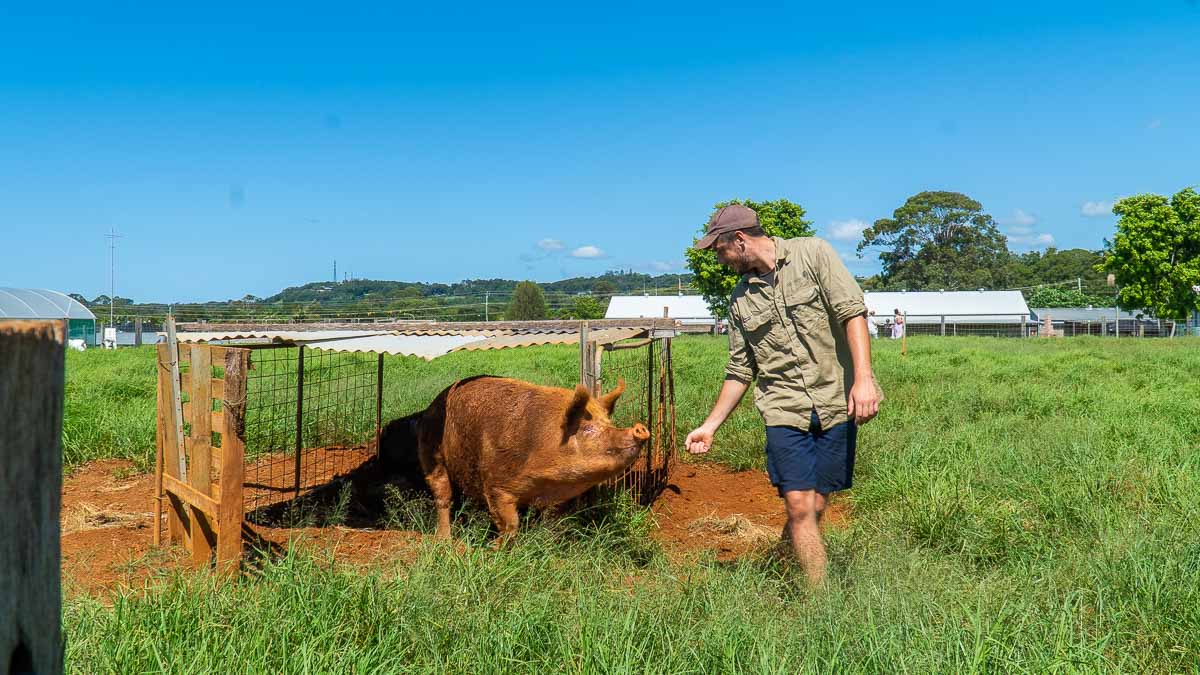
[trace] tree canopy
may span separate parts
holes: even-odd
[[[547,318],[547,310],[544,295],[540,287],[531,281],[525,281],[518,283],[505,313],[505,319],[521,321],[528,320],[538,320]]]
[[[1103,262],[1096,266],[1097,270],[1113,274],[1119,290],[1117,298],[1121,308],[1148,310],[1159,318],[1180,321],[1186,320],[1190,312],[1200,308],[1200,294],[1196,289],[1200,284],[1200,196],[1190,187],[1169,198],[1154,194],[1146,194],[1125,198],[1115,203],[1113,211],[1119,217],[1116,234],[1111,242],[1107,241]]]
[[[879,258],[882,264],[881,285],[887,288],[940,289],[991,288],[1005,284],[1005,269],[1009,256],[1006,237],[999,232],[992,217],[984,212],[980,203],[961,193],[944,191],[925,191],[912,196],[888,218],[880,219],[864,231],[857,249],[860,253],[866,248],[881,248]]]

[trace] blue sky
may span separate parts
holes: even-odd
[[[0,12],[0,223],[4,252],[0,285],[48,287],[93,297],[109,287],[105,232],[119,231],[117,293],[143,302],[224,299],[332,277],[332,261],[357,277],[445,282],[496,277],[550,280],[624,267],[653,273],[682,270],[682,251],[717,201],[735,197],[796,200],[859,274],[877,267],[850,254],[857,226],[888,215],[910,195],[924,189],[961,190],[982,202],[1020,250],[1046,246],[1098,248],[1115,225],[1107,206],[1118,196],[1143,192],[1171,193],[1200,180],[1200,4],[1166,0],[1154,3],[939,3],[912,10],[902,3],[720,4],[565,6],[403,5],[208,3],[177,8],[108,3]]]

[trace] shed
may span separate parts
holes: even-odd
[[[897,309],[906,314],[909,325],[946,323],[959,324],[1020,324],[1030,317],[1030,310],[1021,292],[1011,291],[948,291],[926,292],[866,292],[864,298],[868,309],[874,311],[878,320],[885,320]]]
[[[25,320],[63,320],[67,321],[68,339],[82,340],[89,345],[96,345],[96,317],[87,307],[64,293],[47,289],[0,287],[0,321],[20,319]]]
[[[664,307],[668,312],[668,316],[684,325],[699,325],[712,326],[716,320],[703,297],[698,295],[654,296],[645,295],[641,296],[613,296],[610,301],[605,319],[645,319],[662,318]]]

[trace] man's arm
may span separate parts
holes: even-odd
[[[871,366],[870,344],[866,321],[867,310],[860,287],[831,246],[823,240],[818,240],[819,250],[815,267],[820,287],[825,295],[826,301],[836,317],[844,325],[853,363],[854,382],[847,400],[847,415],[860,425],[870,421],[878,412],[881,394],[875,383]]]
[[[858,315],[845,322],[845,327],[854,369],[854,383],[849,394],[847,403],[849,416],[859,425],[865,424],[877,415],[882,396],[874,381],[870,352],[870,340],[864,315]]]
[[[726,377],[712,410],[703,424],[687,435],[685,446],[692,454],[701,454],[709,451],[716,431],[737,406],[757,372],[757,365],[752,352],[746,343],[740,318],[731,305],[730,312],[729,339],[729,359],[725,369]]]

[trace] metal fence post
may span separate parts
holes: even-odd
[[[940,331],[942,336],[945,336],[946,332],[946,319],[945,315],[941,315],[940,320]]]
[[[300,497],[301,483],[301,461],[303,449],[303,411],[304,389],[304,347],[302,344],[298,349],[297,370],[297,392],[295,426],[296,431],[295,444],[295,479],[294,488],[296,497]]]

